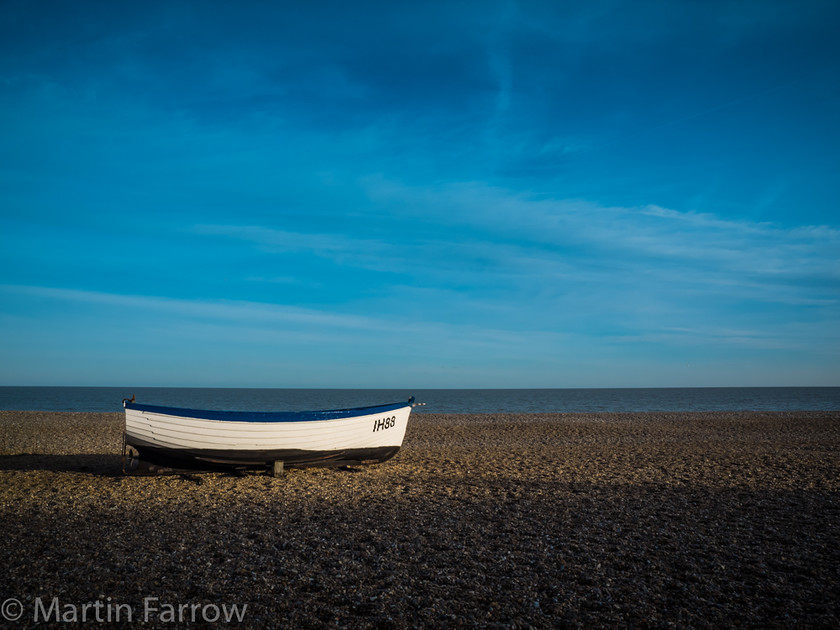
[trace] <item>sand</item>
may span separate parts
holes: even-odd
[[[243,628],[436,628],[671,627],[840,628],[840,412],[478,415],[413,414],[401,453],[385,464],[349,469],[294,469],[278,479],[258,472],[202,473],[157,477],[124,477],[120,471],[122,414],[0,412],[0,576],[0,593],[4,614],[22,616],[4,627],[29,627],[46,620],[59,628],[74,616],[83,628],[110,614],[112,626],[201,627],[237,605],[242,618],[222,625]]]

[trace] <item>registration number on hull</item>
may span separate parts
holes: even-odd
[[[381,418],[374,421],[373,432],[389,429],[396,425],[396,419],[395,415],[390,417]]]

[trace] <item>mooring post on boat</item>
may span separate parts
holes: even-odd
[[[284,471],[284,463],[281,461],[273,461],[272,466],[272,476],[277,477],[283,475]]]

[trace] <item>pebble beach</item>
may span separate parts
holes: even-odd
[[[281,628],[835,628],[840,627],[840,412],[789,412],[412,415],[402,450],[391,461],[370,467],[293,469],[276,478],[259,471],[196,472],[161,476],[123,476],[121,469],[123,414],[2,411],[0,415],[0,599],[4,600],[0,628],[111,626]]]

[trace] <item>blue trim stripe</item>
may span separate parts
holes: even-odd
[[[388,412],[409,406],[409,403],[398,403],[376,406],[336,410],[292,412],[259,412],[237,411],[201,410],[149,405],[124,401],[124,407],[129,409],[179,417],[239,422],[292,422],[330,420],[354,417]]]

